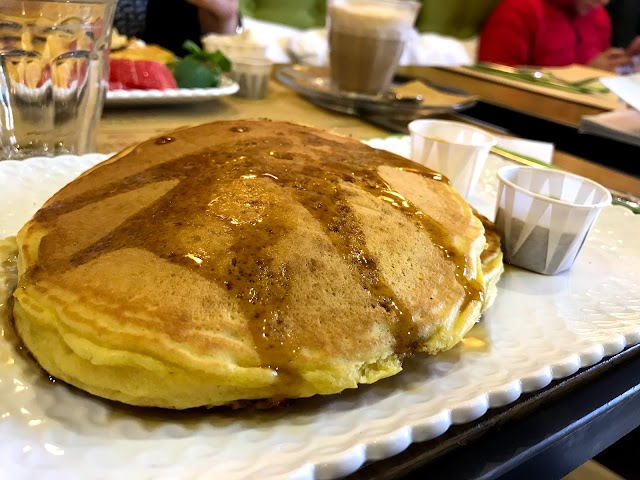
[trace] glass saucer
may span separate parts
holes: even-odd
[[[450,105],[429,104],[429,98],[415,99],[397,99],[394,95],[388,94],[369,95],[365,94],[341,91],[332,84],[327,68],[302,65],[280,67],[276,72],[276,78],[282,83],[294,89],[312,103],[324,108],[343,113],[360,116],[383,115],[389,115],[398,116],[408,120],[420,117],[457,112],[473,106],[476,102],[476,98],[463,91],[433,84],[424,79],[420,79],[426,86],[444,93],[468,97],[469,98]],[[393,82],[397,85],[416,79],[397,75]]]

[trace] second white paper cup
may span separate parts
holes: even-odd
[[[445,175],[464,198],[469,199],[479,178],[491,148],[497,143],[497,139],[483,130],[460,122],[428,119],[414,120],[409,125],[411,140],[411,159]]]

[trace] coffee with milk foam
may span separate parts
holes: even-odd
[[[371,94],[379,93],[389,86],[399,61],[407,38],[411,32],[417,11],[413,2],[397,2],[393,3],[383,2],[379,5],[364,4],[359,2],[349,3],[335,2],[329,5],[330,32],[329,37],[332,81],[341,90]]]

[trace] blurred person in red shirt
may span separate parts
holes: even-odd
[[[631,57],[640,53],[640,39],[636,39],[627,49],[611,48],[611,20],[604,7],[609,0],[503,0],[492,13],[486,22],[481,33],[478,60],[513,66],[563,66],[573,64],[582,64],[605,70],[613,71],[622,66],[629,64]]]

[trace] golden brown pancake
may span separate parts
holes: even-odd
[[[504,270],[503,259],[503,254],[501,248],[501,238],[499,232],[493,223],[487,218],[474,210],[474,214],[480,219],[485,229],[486,245],[485,249],[482,253],[480,258],[482,265],[483,276],[486,286],[484,294],[484,302],[482,310],[483,312],[493,304],[497,294],[497,283]]]
[[[94,167],[54,195],[17,236],[19,281],[15,294],[14,316],[16,329],[28,349],[49,374],[96,395],[134,405],[183,408],[229,404],[244,400],[294,398],[336,393],[398,373],[406,356],[419,352],[435,353],[452,347],[466,334],[495,296],[495,284],[502,270],[498,236],[486,236],[483,223],[443,176],[396,155],[369,147],[358,141],[300,125],[260,120],[236,120],[205,124],[146,141]]]

